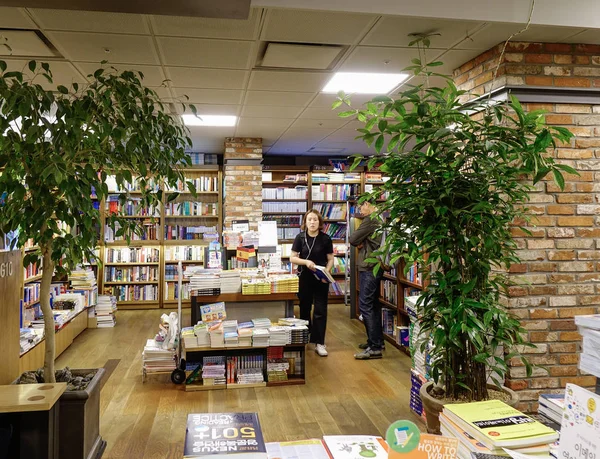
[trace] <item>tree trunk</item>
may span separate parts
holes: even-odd
[[[42,275],[40,289],[40,304],[44,320],[45,351],[44,364],[44,381],[48,383],[55,383],[55,378],[54,364],[55,356],[55,324],[53,316],[53,311],[50,304],[50,291],[54,269],[54,263],[51,258],[52,244],[50,243],[40,248],[43,256]]]

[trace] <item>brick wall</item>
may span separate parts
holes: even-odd
[[[575,136],[569,145],[561,145],[554,154],[557,160],[575,168],[581,176],[565,175],[566,187],[562,192],[550,179],[538,183],[528,206],[533,217],[527,228],[533,233],[529,236],[518,229],[513,229],[523,264],[512,266],[511,273],[517,279],[525,282],[523,286],[513,288],[507,301],[509,308],[522,319],[523,326],[528,330],[528,339],[536,347],[525,351],[532,363],[544,365],[547,370],[537,367],[532,378],[526,378],[525,370],[519,361],[513,361],[506,384],[521,393],[521,409],[535,412],[539,393],[556,391],[571,382],[587,387],[595,385],[595,378],[579,371],[577,367],[581,339],[574,324],[573,315],[600,313],[600,216],[600,105],[555,103],[541,104],[523,104],[526,110],[545,109],[547,123],[568,127]],[[504,85],[523,86],[544,86],[560,88],[600,88],[600,45],[586,45],[526,43],[510,43],[499,67],[496,82],[491,79],[497,66],[503,44],[498,45],[455,70],[454,77],[459,88],[482,94]]]
[[[250,229],[258,229],[258,221],[262,221],[262,138],[225,138],[224,169],[225,196],[224,201],[224,228],[230,228],[232,220],[246,219],[250,221]],[[240,164],[234,164],[232,160]]]

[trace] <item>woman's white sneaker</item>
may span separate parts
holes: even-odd
[[[328,356],[328,353],[326,349],[326,346],[322,344],[316,344],[315,349],[315,351],[318,355],[323,357]]]

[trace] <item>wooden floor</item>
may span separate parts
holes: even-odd
[[[343,305],[330,305],[327,338],[328,358],[319,357],[311,348],[307,352],[307,381],[306,385],[252,389],[185,392],[182,387],[172,384],[167,375],[150,375],[146,383],[141,381],[141,352],[147,338],[155,336],[162,311],[119,311],[117,327],[110,329],[89,329],[82,333],[57,361],[57,367],[85,368],[104,367],[114,369],[103,387],[101,395],[101,435],[108,443],[103,459],[122,458],[182,458],[187,414],[194,412],[225,412],[258,411],[266,442],[314,438],[338,434],[384,434],[390,423],[399,419],[408,419],[421,426],[420,421],[409,411],[410,383],[410,358],[388,344],[382,360],[358,361],[353,358],[357,344],[365,340],[364,327],[358,321],[349,319],[349,308]]]

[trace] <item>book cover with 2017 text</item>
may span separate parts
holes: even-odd
[[[267,453],[257,413],[194,413],[188,415],[187,425],[184,449],[184,458],[193,458],[222,459],[226,458],[245,459],[267,459]]]

